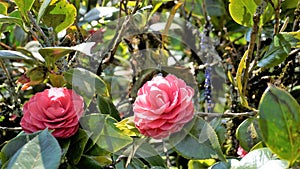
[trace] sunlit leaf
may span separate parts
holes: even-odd
[[[238,165],[237,169],[249,169],[266,168],[271,168],[272,165],[270,164],[274,162],[274,160],[277,160],[276,155],[275,157],[269,149],[270,148],[260,148],[262,149],[257,149],[248,153],[247,155],[242,158]],[[279,163],[280,161],[280,165],[284,167],[281,168],[287,168],[288,166],[288,162],[283,160],[278,160]],[[278,162],[277,164],[279,164]]]
[[[287,92],[277,87],[269,86],[264,93],[260,101],[259,108],[259,125],[261,129],[263,139],[266,145],[275,153],[282,159],[288,160],[292,164],[297,160],[300,155],[299,148],[300,150],[300,142],[299,138],[300,130],[300,106],[294,98]]]
[[[17,5],[19,10],[24,18],[26,18],[29,23],[28,16],[27,12],[29,12],[33,5],[35,0],[15,0],[16,5]]]
[[[30,60],[33,59],[29,57],[20,52],[16,51],[4,50],[0,50],[0,58],[3,59],[17,59],[26,60]]]
[[[229,8],[229,12],[234,21],[241,25],[245,26],[250,27],[253,25],[253,17],[255,13],[257,8],[260,4],[263,1],[261,0],[230,0]],[[262,25],[271,19],[272,16],[274,12],[273,8],[270,4],[266,3],[267,6],[261,8],[266,8],[261,16],[260,21],[260,25]]]
[[[46,9],[42,18],[43,23],[49,27],[52,27],[56,33],[57,33],[67,28],[74,23],[75,19],[76,19],[77,11],[75,7],[71,4],[64,0],[51,0],[51,2]]]

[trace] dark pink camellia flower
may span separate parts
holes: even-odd
[[[143,135],[148,136],[157,139],[161,139],[169,136],[170,134],[181,130],[186,123],[190,121],[193,117],[194,112],[194,108],[192,98],[194,94],[194,90],[189,86],[182,80],[173,75],[170,74],[165,77],[159,76],[155,76],[152,80],[145,83],[139,90],[135,101],[133,106],[134,116],[134,121],[136,126]]]
[[[79,125],[79,119],[82,115],[84,110],[84,105],[83,98],[70,89],[62,88],[51,88],[35,94],[28,102],[26,102],[23,108],[23,116],[21,120],[20,124],[23,130],[27,133],[32,133],[47,128],[50,130],[54,130],[52,133],[54,137],[59,138],[67,138],[75,134],[78,129]]]

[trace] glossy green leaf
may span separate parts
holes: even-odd
[[[230,0],[229,8],[229,12],[234,21],[239,24],[244,26],[251,27],[253,24],[253,17],[255,13],[258,6],[259,6],[262,1],[263,0]],[[274,11],[271,5],[269,4],[265,4],[268,5],[264,8],[266,8],[261,16],[260,21],[260,25],[262,25],[271,19],[272,15],[273,15]]]
[[[57,169],[60,164],[61,152],[60,146],[59,145],[57,141],[51,134],[48,130],[45,130],[28,142],[21,148],[16,152],[7,165],[7,168],[14,169],[19,169],[38,168]]]
[[[88,107],[92,99],[95,95],[96,94],[104,96],[109,96],[108,90],[106,84],[100,77],[93,73],[85,69],[81,68],[75,68],[71,70],[64,73],[65,80],[70,84],[72,84],[72,88],[79,94],[83,97],[86,105]]]
[[[206,121],[199,117],[196,117],[190,122],[179,132],[172,134],[169,139],[169,143],[174,147],[174,150],[184,157],[190,159],[203,159],[216,158],[225,161],[225,158],[222,152],[218,139],[217,135],[213,128]]]
[[[99,114],[90,114],[92,115],[88,115],[81,118],[80,123],[83,128],[84,129],[92,133],[91,137],[92,141],[96,144],[101,148],[107,151],[114,153],[118,151],[128,145],[133,141],[131,137],[130,137],[125,134],[115,126],[116,120],[111,117],[107,115]]]
[[[269,148],[260,148],[262,149],[257,149],[248,153],[245,157],[241,159],[237,168],[238,169],[255,169],[259,168],[268,167],[272,168],[271,165],[272,161],[277,160],[276,156],[273,155]],[[287,168],[288,167],[288,163],[287,161],[279,160],[283,164],[283,168]],[[269,164],[270,166],[268,166]]]
[[[37,23],[39,23],[41,18],[44,14],[46,9],[49,5],[51,1],[52,0],[43,0],[43,2],[40,8],[39,9],[38,15],[37,18]]]
[[[16,51],[4,50],[0,50],[0,58],[3,59],[16,59],[27,60],[31,60],[31,58],[27,56],[20,52]]]
[[[299,138],[300,132],[300,106],[294,98],[287,92],[277,87],[273,86],[269,86],[264,93],[260,101],[259,108],[259,125],[261,129],[263,139],[266,145],[275,153],[282,159],[288,160],[292,164],[299,158],[300,154],[299,150],[300,148],[300,142]]]
[[[38,52],[43,56],[45,60],[48,65],[53,66],[57,60],[63,57],[72,52],[79,52],[89,56],[93,55],[89,52],[91,52],[91,49],[95,43],[93,42],[89,42],[87,43],[82,43],[78,45],[71,47],[47,47],[39,49]]]
[[[6,163],[15,153],[29,141],[37,135],[39,133],[30,134],[26,134],[23,132],[22,132],[19,134],[11,140],[2,148],[1,152],[1,156],[2,164]]]
[[[273,41],[269,47],[267,52],[265,53],[263,58],[259,61],[257,65],[260,67],[268,68],[276,66],[284,61],[288,56],[291,50],[291,46],[289,42],[288,41],[284,39],[283,35],[279,34],[275,36]]]
[[[247,119],[241,123],[237,129],[236,134],[236,136],[239,141],[239,143],[242,148],[247,151],[250,151],[252,147],[261,141],[260,130],[258,126],[258,120],[255,118],[249,118]]]
[[[71,4],[64,0],[51,0],[51,2],[46,9],[42,18],[43,23],[49,27],[52,27],[56,33],[57,33],[67,28],[74,23],[77,13],[76,8]]]
[[[68,159],[71,163],[76,165],[80,161],[81,157],[83,154],[84,150],[89,138],[89,136],[85,130],[79,129],[75,135],[73,137],[72,135],[70,147],[73,147],[69,149],[67,153],[67,157]]]

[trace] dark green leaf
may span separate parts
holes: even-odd
[[[269,86],[264,93],[260,101],[259,108],[259,124],[262,134],[263,139],[266,145],[275,153],[281,158],[288,160],[292,164],[297,160],[300,155],[299,148],[300,150],[300,142],[299,138],[300,132],[300,107],[296,100],[287,92],[277,87]]]
[[[73,137],[72,135],[70,147],[73,147],[69,149],[67,153],[67,157],[68,159],[71,163],[76,165],[80,160],[84,150],[89,138],[89,136],[85,130],[79,129],[75,135]]]
[[[52,0],[50,4],[46,9],[42,18],[43,23],[49,27],[51,27],[55,29],[53,30],[57,33],[67,28],[74,23],[77,13],[76,9],[73,5],[68,3],[68,1],[62,0]]]
[[[225,159],[220,146],[217,135],[213,128],[205,121],[201,118],[197,117],[195,117],[195,119],[190,122],[179,132],[175,133],[170,136],[169,141],[170,143],[179,154],[186,158],[191,159],[202,159],[217,158],[223,161],[225,161]]]
[[[93,73],[89,71],[82,68],[75,68],[71,70],[66,72],[65,72],[64,76],[66,81],[70,84],[71,84],[73,89],[84,98],[85,103],[87,107],[88,107],[91,102],[92,99],[95,95],[96,94],[104,96],[109,96],[108,90],[106,84],[100,77]]]
[[[236,134],[236,136],[239,141],[240,146],[245,150],[248,151],[250,151],[252,147],[261,141],[260,132],[260,130],[258,126],[258,120],[255,118],[248,118],[242,123],[241,123],[237,129]]]
[[[91,169],[101,169],[102,167],[96,160],[89,156],[83,155],[81,158],[81,159],[77,165],[76,166],[77,168],[82,169],[86,168]]]
[[[59,145],[57,141],[51,134],[48,130],[43,130],[39,135],[35,137],[27,143],[20,149],[18,150],[10,160],[7,166],[7,168],[14,169],[19,169],[38,168],[57,169],[60,164],[61,152],[60,146]]]
[[[100,113],[104,114],[108,114],[114,118],[118,121],[122,120],[121,119],[119,113],[117,109],[113,103],[111,99],[112,98],[106,97],[104,97],[99,95],[97,98],[98,110],[99,108]]]
[[[16,51],[4,50],[0,50],[0,58],[3,59],[18,59],[27,60],[31,60],[31,58],[27,56],[20,52]]]
[[[291,50],[291,46],[289,42],[288,41],[284,39],[283,35],[279,34],[275,36],[273,41],[269,47],[268,51],[265,53],[263,58],[259,61],[257,65],[260,67],[268,68],[276,66],[285,60],[289,54]]]

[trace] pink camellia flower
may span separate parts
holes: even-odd
[[[239,146],[237,151],[237,155],[238,154],[240,158],[242,158],[248,154],[248,152],[244,150],[241,146]]]
[[[192,98],[194,94],[194,90],[189,86],[182,80],[173,75],[170,74],[165,77],[159,76],[155,76],[152,80],[145,83],[139,90],[135,101],[133,106],[134,116],[134,121],[136,126],[143,135],[148,136],[157,139],[161,139],[167,137],[172,133],[176,132],[182,129],[184,125],[188,122],[193,118],[194,108]]]
[[[75,134],[78,129],[79,125],[79,119],[83,113],[84,109],[84,105],[83,98],[77,94],[72,90],[64,88],[51,88],[35,94],[28,102],[26,102],[23,108],[23,116],[21,120],[20,124],[23,130],[27,133],[32,133],[47,128],[50,130],[54,130],[52,133],[54,137],[59,138],[66,138],[71,136]]]

